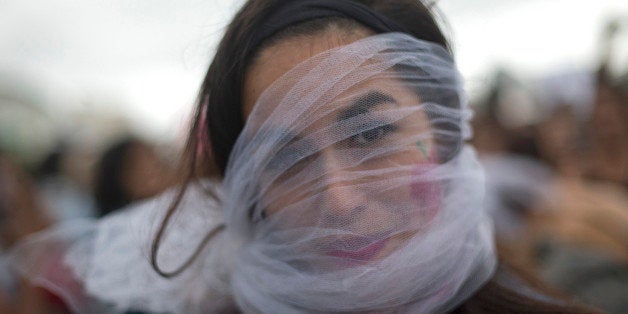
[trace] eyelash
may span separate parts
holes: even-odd
[[[348,138],[348,145],[355,147],[363,147],[374,144],[386,137],[390,134],[398,130],[398,126],[394,124],[384,124],[376,122],[378,124],[383,124],[373,128],[369,129]],[[287,164],[299,156],[298,152],[291,151],[287,151],[271,159],[267,166],[267,170],[273,171],[288,170]],[[311,156],[309,156],[298,162],[290,167],[288,167],[292,170],[292,168],[300,168],[297,166],[304,164]]]
[[[366,146],[375,143],[384,138],[391,133],[395,132],[399,128],[393,124],[385,124],[375,128],[364,131],[349,138],[349,144],[357,146]]]

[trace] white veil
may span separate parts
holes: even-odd
[[[462,144],[471,135],[468,123],[471,113],[465,101],[460,77],[449,54],[443,47],[400,33],[388,33],[369,37],[339,48],[329,50],[304,61],[277,80],[260,96],[230,157],[224,184],[226,198],[223,204],[227,227],[231,237],[244,244],[236,259],[232,279],[233,292],[240,307],[252,312],[330,312],[399,311],[421,313],[446,311],[459,304],[479,288],[492,274],[495,264],[491,222],[483,211],[483,175],[472,149]]]
[[[57,240],[68,243],[63,261],[83,285],[84,302],[72,301],[73,309],[83,311],[99,299],[98,311],[113,312],[135,309],[161,312],[196,313],[225,310],[234,299],[239,309],[248,313],[349,312],[391,312],[428,313],[449,311],[475,293],[493,275],[496,265],[491,222],[483,209],[483,175],[473,149],[463,144],[471,132],[468,124],[471,114],[462,89],[461,78],[449,53],[443,47],[399,33],[388,33],[369,37],[322,53],[308,59],[278,79],[260,96],[231,154],[226,173],[219,192],[221,200],[211,200],[195,186],[188,192],[167,232],[158,260],[164,269],[174,269],[188,257],[208,231],[224,222],[226,231],[213,238],[194,264],[173,280],[161,278],[151,269],[147,255],[156,226],[160,223],[172,194],[76,229],[69,238],[62,228],[33,237],[17,249],[13,261],[25,274],[57,290],[35,266],[47,244]]]

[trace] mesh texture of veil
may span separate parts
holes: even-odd
[[[461,78],[449,53],[443,47],[400,33],[388,33],[369,37],[319,54],[301,63],[274,82],[260,96],[231,154],[224,183],[226,198],[223,207],[230,236],[243,245],[237,257],[232,278],[232,289],[239,306],[250,312],[314,312],[395,311],[422,313],[447,311],[470,296],[492,275],[496,262],[492,239],[492,224],[483,211],[483,176],[473,151],[462,143],[471,136],[468,121],[471,115],[462,90]]]
[[[150,267],[148,249],[173,193],[169,192],[156,199],[96,221],[56,228],[32,237],[16,248],[11,258],[23,274],[64,297],[76,312],[119,313],[128,310],[186,313],[219,312],[234,305],[245,313],[388,312],[429,313],[449,311],[467,299],[491,278],[496,266],[491,222],[482,207],[484,192],[483,174],[472,148],[463,143],[472,135],[468,122],[471,116],[462,88],[461,78],[449,53],[443,47],[396,32],[372,36],[316,55],[296,66],[269,86],[260,96],[231,154],[223,183],[211,183],[221,200],[210,200],[199,186],[191,186],[166,232],[158,258],[164,270],[174,269],[189,256],[210,229],[225,223],[225,231],[214,237],[196,261],[175,279],[160,278]],[[64,283],[41,266],[52,255],[52,263],[72,271],[73,279]]]

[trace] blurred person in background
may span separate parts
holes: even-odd
[[[70,144],[60,143],[45,157],[36,170],[37,186],[49,212],[49,216],[56,222],[64,222],[73,219],[91,217],[95,216],[94,200],[90,193],[92,184],[91,169],[94,163],[92,155],[76,144]]]
[[[0,254],[4,252],[29,235],[45,228],[49,225],[51,220],[46,215],[46,211],[37,192],[34,181],[15,163],[9,158],[0,154]],[[4,255],[0,259],[0,313],[67,313],[67,309],[59,296],[50,291],[33,285],[25,279],[17,275],[7,264]],[[58,273],[58,278],[63,277],[63,273]],[[45,262],[41,265],[50,265]]]
[[[580,128],[567,106],[561,108],[540,125],[538,139],[544,159],[556,172],[544,201],[529,219],[529,253],[536,267],[546,280],[577,296],[587,303],[595,305],[612,313],[621,313],[628,309],[628,225],[628,195],[625,188],[626,146],[626,126],[618,96],[607,95],[606,79],[598,79],[596,102],[589,124]],[[578,139],[583,137],[584,131],[589,131],[590,151],[583,151]]]
[[[99,216],[103,216],[113,211],[136,201],[145,199],[159,194],[174,183],[173,171],[168,164],[160,158],[152,145],[134,137],[129,136],[120,139],[111,144],[102,154],[95,170],[94,195]]]
[[[626,188],[626,167],[628,163],[626,111],[625,97],[608,72],[608,60],[603,60],[594,82],[595,95],[592,113],[588,120],[578,121],[570,104],[559,104],[536,128],[536,141],[542,161],[553,169],[554,173],[542,202],[535,205],[536,209],[526,217],[527,235],[520,256],[525,256],[545,279],[586,302],[597,306],[612,313],[623,313],[628,307],[628,220],[628,196]]]
[[[22,238],[30,234],[45,228],[49,223],[49,218],[45,216],[45,211],[32,179],[18,166],[7,157],[0,155],[0,237],[2,248],[6,249],[11,247]]]
[[[537,206],[545,197],[546,191],[553,174],[549,167],[540,160],[538,147],[534,140],[535,129],[529,125],[511,125],[504,116],[513,116],[512,107],[521,107],[527,104],[518,102],[523,97],[507,97],[508,93],[530,96],[522,92],[523,86],[504,70],[499,70],[495,76],[488,96],[476,103],[476,115],[473,120],[474,134],[472,142],[478,151],[481,162],[485,170],[487,194],[485,198],[485,206],[494,219],[498,246],[512,254],[517,254],[521,252],[518,246],[523,244],[521,240],[527,232],[527,220],[532,211],[537,210]],[[514,260],[522,260],[519,256]]]
[[[524,128],[512,126],[499,119],[497,107],[518,108],[525,105],[510,97],[510,102],[500,102],[510,86],[497,84],[484,105],[485,111],[479,114],[474,123],[476,130],[474,143],[478,149],[487,174],[487,191],[486,206],[495,219],[498,243],[502,250],[527,267],[534,269],[546,280],[585,301],[612,313],[624,313],[628,306],[628,197],[626,193],[625,172],[628,157],[626,153],[628,130],[625,95],[614,80],[610,77],[606,60],[591,85],[579,87],[594,89],[593,111],[589,119],[578,119],[574,111],[574,104],[560,100],[554,103],[544,103],[547,114]]]
[[[535,127],[535,141],[538,148],[541,160],[547,165],[552,168],[556,175],[563,177],[579,177],[581,174],[583,161],[581,148],[578,144],[582,136],[572,105],[568,104],[558,104],[553,106],[549,112]]]
[[[587,128],[589,134],[590,146],[587,163],[583,170],[586,177],[595,180],[611,182],[621,185],[628,190],[628,93],[626,87],[620,86],[622,82],[611,77],[607,65],[602,65],[597,73],[597,81],[594,108]]]

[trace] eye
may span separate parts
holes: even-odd
[[[397,130],[397,126],[390,124],[385,124],[365,131],[355,135],[349,138],[350,143],[353,145],[363,146],[375,143],[383,139],[388,135],[393,132]]]

